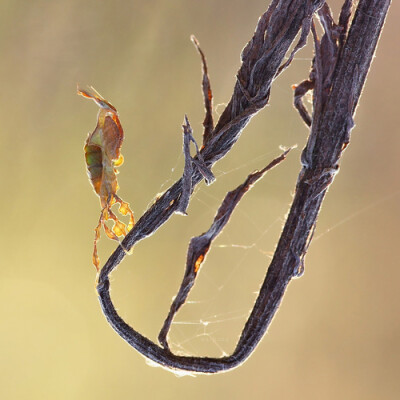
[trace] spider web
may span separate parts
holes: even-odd
[[[253,305],[266,272],[267,267],[273,254],[275,236],[282,226],[283,218],[277,218],[262,230],[257,232],[256,239],[246,242],[245,237],[241,243],[235,242],[229,243],[228,235],[223,234],[216,241],[208,256],[208,260],[203,266],[197,282],[187,302],[178,313],[171,327],[169,338],[170,347],[175,353],[184,355],[211,356],[221,357],[230,354],[233,350]],[[368,204],[362,208],[344,216],[335,223],[316,235],[314,242],[328,235],[336,229],[352,222],[363,215],[370,212],[391,200],[399,197],[400,191],[396,191]],[[199,201],[206,205],[203,196]],[[246,214],[241,216],[247,218]],[[226,260],[224,264],[221,260]]]

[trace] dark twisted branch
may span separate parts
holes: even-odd
[[[109,274],[124,258],[126,252],[119,246],[101,270],[97,287],[102,308],[107,320],[120,336],[141,353],[152,360],[168,368],[207,373],[213,373],[233,368],[240,364],[250,355],[265,333],[281,301],[290,280],[302,272],[304,258],[323,198],[338,169],[340,157],[349,140],[352,119],[375,49],[389,5],[391,0],[360,0],[349,31],[346,35],[351,2],[346,0],[339,20],[340,36],[335,37],[327,8],[321,10],[320,16],[326,37],[320,40],[315,36],[315,71],[314,108],[311,120],[311,131],[307,145],[302,154],[302,169],[299,175],[294,199],[274,256],[256,302],[234,352],[230,356],[219,358],[178,356],[150,341],[124,322],[114,308],[109,292]],[[321,5],[323,1],[273,0],[267,12],[260,18],[255,34],[242,53],[242,66],[238,73],[233,95],[212,133],[208,136],[201,153],[205,163],[210,167],[230,150],[253,115],[267,104],[273,79],[282,69],[284,57],[298,32],[302,31],[300,45],[304,42],[304,28],[311,25],[310,17]],[[159,198],[141,218],[123,241],[123,248],[130,249],[136,243],[158,229],[177,209],[182,190],[182,181],[179,180]],[[195,167],[192,177],[192,188],[201,181],[202,176]],[[333,73],[327,73],[326,66],[330,63],[334,63]]]

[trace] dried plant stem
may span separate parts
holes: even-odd
[[[349,140],[350,131],[353,125],[352,118],[368,71],[390,2],[390,0],[360,0],[348,32],[346,28],[352,2],[346,0],[339,23],[340,36],[335,39],[333,26],[325,25],[325,39],[315,39],[315,72],[314,109],[311,121],[311,130],[307,145],[302,154],[302,169],[299,175],[294,199],[274,256],[254,307],[234,351],[230,356],[219,358],[178,356],[152,342],[129,326],[116,312],[109,293],[110,284],[108,276],[126,255],[122,247],[118,247],[101,270],[97,288],[102,309],[109,323],[122,338],[145,356],[167,368],[205,373],[213,373],[230,369],[240,365],[252,352],[262,338],[279,306],[290,280],[302,272],[303,262],[324,196],[337,171],[341,155]],[[232,98],[213,131],[207,135],[201,154],[208,169],[230,150],[253,115],[267,104],[273,79],[281,71],[286,53],[298,33],[302,31],[299,48],[304,42],[304,36],[311,25],[311,17],[322,5],[324,1],[273,0],[267,12],[260,18],[255,34],[242,53],[242,64]],[[140,219],[122,243],[124,248],[131,249],[133,245],[157,230],[177,209],[182,190],[182,180],[179,180],[159,198]],[[192,177],[192,188],[203,178],[200,172],[194,167]],[[319,18],[329,22],[328,11],[323,7]],[[334,62],[333,71],[328,71],[327,66]]]

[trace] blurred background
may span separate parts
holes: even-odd
[[[126,162],[120,169],[118,194],[131,204],[137,220],[158,195],[181,176],[183,166],[181,125],[186,112],[201,143],[203,112],[200,59],[189,38],[195,33],[207,57],[214,96],[215,120],[230,97],[240,63],[239,53],[252,35],[258,19],[269,3],[261,0],[147,1],[0,1],[1,96],[0,179],[2,185],[0,247],[0,399],[111,399],[124,398],[179,399],[258,398],[307,399],[398,399],[400,394],[400,300],[399,279],[400,173],[398,107],[400,49],[398,45],[400,5],[393,1],[357,113],[351,142],[342,159],[340,171],[325,200],[312,245],[307,256],[304,277],[292,281],[280,309],[263,341],[245,364],[231,372],[214,376],[181,377],[151,366],[110,328],[101,312],[95,289],[96,272],[91,262],[94,230],[101,207],[88,181],[83,156],[83,142],[96,125],[97,105],[76,95],[76,84],[92,85],[118,109],[126,137],[122,150]],[[282,165],[272,171],[244,197],[228,225],[211,250],[189,302],[177,316],[170,338],[173,351],[186,354],[220,356],[232,352],[263,280],[290,203],[300,166],[299,159],[308,132],[292,105],[292,85],[307,78],[313,51],[309,47],[298,53],[290,68],[274,83],[269,106],[254,117],[234,149],[213,168],[218,180],[211,186],[199,185],[185,217],[175,215],[155,235],[140,243],[112,275],[112,296],[121,315],[136,329],[155,340],[182,278],[189,239],[207,230],[225,193],[240,184],[251,171],[262,167],[280,153],[279,146],[299,145]],[[117,245],[103,236],[99,243],[102,265]],[[342,2],[330,2],[336,13]]]

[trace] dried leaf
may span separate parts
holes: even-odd
[[[89,178],[96,193],[99,196],[102,209],[98,224],[95,229],[95,233],[93,257],[93,262],[97,270],[99,270],[99,258],[97,252],[97,243],[100,237],[100,231],[102,225],[107,236],[111,239],[119,241],[119,236],[124,236],[134,226],[134,217],[128,203],[124,202],[117,196],[118,184],[116,176],[118,167],[123,164],[123,157],[120,151],[124,137],[123,130],[119,120],[117,110],[107,101],[93,88],[86,90],[78,88],[78,94],[86,98],[92,99],[100,108],[97,119],[97,125],[94,131],[88,135],[84,148],[85,156]],[[114,203],[120,203],[119,211],[124,215],[130,213],[130,221],[128,227],[116,217],[111,208]],[[106,224],[106,221],[111,219],[115,222],[111,230]]]

